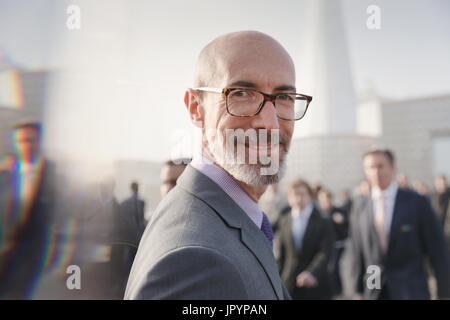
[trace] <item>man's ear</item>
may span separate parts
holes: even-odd
[[[184,101],[185,105],[187,109],[192,122],[196,127],[201,128],[202,128],[204,123],[204,119],[203,114],[197,97],[193,90],[189,89],[185,92]]]

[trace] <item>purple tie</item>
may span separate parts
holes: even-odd
[[[261,227],[261,229],[270,242],[272,247],[273,247],[273,233],[271,225],[266,214],[264,212],[263,215],[263,219]]]

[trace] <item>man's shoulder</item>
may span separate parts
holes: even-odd
[[[152,266],[162,260],[167,261],[168,256],[181,257],[185,251],[207,251],[212,254],[215,252],[231,252],[225,248],[231,247],[231,243],[236,243],[240,238],[237,230],[230,228],[220,219],[219,215],[215,213],[213,209],[191,194],[180,188],[175,187],[160,203],[153,214],[141,241],[136,259],[141,264],[147,265],[148,268],[152,268]]]
[[[397,196],[396,200],[398,201],[407,203],[408,202],[412,202],[416,204],[420,203],[424,204],[425,203],[430,203],[431,199],[427,197],[418,193],[414,190],[405,188],[399,188],[397,192]]]
[[[166,195],[160,203],[152,215],[151,223],[155,234],[158,232],[171,233],[178,238],[182,236],[191,238],[197,236],[199,238],[216,230],[226,228],[226,225],[215,210],[206,203],[192,194],[177,186]]]
[[[134,206],[134,202],[133,197],[130,197],[125,199],[118,205],[125,207],[131,206],[133,204]]]
[[[332,227],[332,223],[330,217],[326,216],[323,212],[318,209],[315,206],[311,214],[310,221],[314,221],[319,227],[323,229],[323,228],[327,229]]]
[[[279,221],[280,228],[285,228],[289,225],[291,220],[292,220],[291,215],[291,209],[292,208],[288,207],[283,210],[285,212],[280,216]]]
[[[398,188],[397,190],[397,194],[398,194],[409,197],[415,197],[420,196],[415,190],[408,188]]]
[[[368,203],[371,202],[371,197],[366,195],[364,196],[359,196],[354,199],[353,208],[353,212],[357,215],[361,214],[366,211]]]
[[[164,197],[156,208],[155,213],[161,211],[182,212],[186,212],[188,208],[195,206],[200,208],[204,210],[212,210],[205,202],[196,196],[192,193],[177,185]]]
[[[316,204],[314,204],[311,214],[311,217],[315,217],[319,220],[324,221],[329,220],[327,216],[324,212],[320,210]]]

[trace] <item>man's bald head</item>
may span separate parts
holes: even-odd
[[[249,66],[251,62],[256,63],[272,63],[288,65],[291,70],[295,79],[295,71],[294,64],[290,56],[280,43],[273,38],[263,33],[255,31],[241,31],[223,35],[215,39],[203,48],[198,58],[196,69],[194,84],[197,87],[207,86],[210,87],[222,87],[229,77],[230,72],[237,68],[245,68]]]
[[[202,130],[202,150],[206,156],[223,168],[238,181],[248,185],[257,186],[265,186],[272,183],[278,182],[284,171],[285,157],[288,151],[294,128],[294,121],[284,120],[278,116],[274,100],[255,101],[260,103],[258,112],[250,116],[237,116],[229,112],[228,101],[232,90],[235,104],[238,96],[258,99],[262,97],[258,92],[283,96],[287,93],[291,94],[296,91],[295,82],[295,70],[293,62],[286,50],[273,38],[263,33],[252,31],[242,31],[228,34],[218,37],[206,46],[201,52],[198,59],[194,88],[186,90],[184,101],[193,124]],[[232,132],[246,132],[246,134],[269,133],[274,136],[269,144],[271,158],[270,162],[276,172],[269,174],[261,173],[267,166],[261,163],[246,163],[245,159],[250,159],[250,155],[263,155],[259,148],[252,148],[246,143],[238,142],[232,137],[226,143],[224,140]],[[241,147],[246,156],[236,161],[235,152],[236,147]],[[223,88],[234,89],[225,93],[219,94]],[[246,101],[252,103],[255,108],[254,101]]]

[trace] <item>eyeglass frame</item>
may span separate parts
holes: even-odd
[[[278,118],[287,121],[296,121],[300,120],[305,116],[309,106],[313,98],[312,96],[297,93],[287,92],[275,94],[270,94],[251,88],[242,88],[238,87],[226,88],[202,87],[196,87],[191,90],[206,92],[223,94],[225,97],[226,107],[227,113],[232,116],[239,117],[252,117],[258,115],[261,111],[267,101],[271,101],[276,109],[276,105],[275,101],[278,96],[286,94],[293,94],[305,98],[306,102],[306,106],[305,110],[303,114],[300,118],[296,119],[289,119],[281,117],[277,114],[276,114]],[[229,111],[228,102],[228,95],[235,90],[251,90],[262,94],[264,99],[258,109],[254,114],[250,115],[238,115],[234,114]]]

